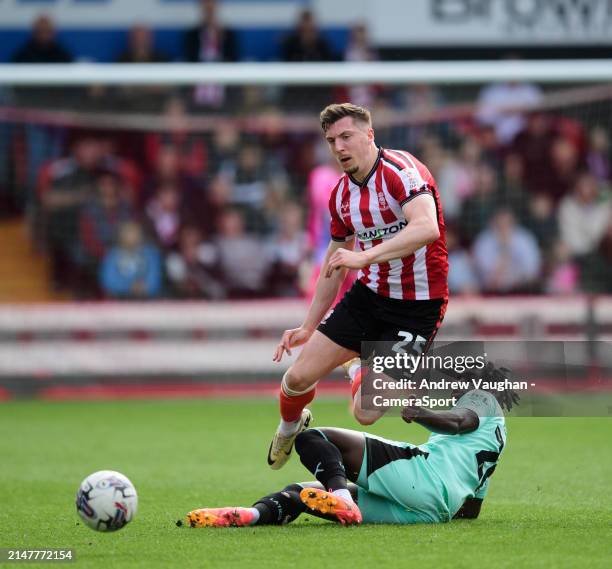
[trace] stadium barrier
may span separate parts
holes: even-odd
[[[281,364],[273,364],[271,354],[283,329],[295,326],[304,315],[306,305],[298,300],[231,303],[141,303],[67,304],[0,307],[0,387],[6,397],[106,397],[200,396],[236,395],[257,393],[266,397],[277,388],[277,380],[296,355],[285,358]],[[438,341],[528,341],[547,340],[570,341],[610,341],[612,337],[612,297],[584,297],[564,298],[492,298],[456,299],[450,303]],[[346,392],[346,383],[338,373],[321,385],[328,393]]]

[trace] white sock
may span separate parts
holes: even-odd
[[[332,494],[340,497],[346,501],[350,503],[354,502],[351,494],[349,490],[347,489],[340,489],[332,492]]]
[[[348,374],[352,382],[353,381],[354,381],[356,373],[360,369],[361,365],[361,361],[362,360],[358,359],[350,366],[348,370]]]
[[[258,509],[253,507],[247,509],[252,512],[254,517],[250,523],[250,525],[253,525],[257,523],[260,517],[260,513]]]
[[[293,434],[299,429],[300,419],[294,422],[289,422],[281,419],[278,429],[280,433],[284,436],[289,436]]]

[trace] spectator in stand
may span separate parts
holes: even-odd
[[[302,207],[294,203],[287,203],[282,208],[279,215],[279,228],[268,244],[268,255],[271,265],[269,277],[270,284],[269,290],[273,296],[286,297],[295,297],[301,295],[301,278],[303,274],[304,264],[308,255],[308,244],[304,228]]]
[[[560,136],[554,142],[551,149],[551,166],[547,183],[541,190],[548,194],[557,205],[561,198],[570,192],[574,184],[579,171],[583,166],[579,150],[575,143],[568,139]]]
[[[307,9],[301,12],[296,27],[284,40],[281,47],[281,59],[286,62],[298,63],[307,62],[320,62],[333,61],[338,59],[327,41],[320,32],[317,26],[313,12]],[[283,94],[283,107],[288,108],[298,108],[303,109],[320,108],[327,104],[332,97],[332,89],[327,87],[301,87],[287,87]]]
[[[558,212],[561,239],[568,248],[573,258],[579,261],[589,255],[595,252],[605,233],[610,215],[610,201],[601,193],[598,180],[591,174],[584,171],[577,179],[572,193],[561,200]]]
[[[310,171],[307,181],[308,203],[307,236],[308,249],[310,253],[311,268],[306,290],[307,297],[311,298],[314,294],[316,284],[324,257],[331,238],[330,231],[329,197],[331,189],[337,184],[342,174],[336,161],[331,157],[327,147],[327,143],[321,142],[315,146],[315,152],[317,165]],[[352,285],[356,276],[356,271],[349,271],[341,287],[336,300],[339,300]]]
[[[473,249],[474,260],[484,291],[492,294],[525,293],[537,291],[537,280],[539,276],[541,263],[541,256],[535,239],[529,231],[517,225],[513,213],[508,209],[502,209],[497,212],[490,222],[490,226],[477,236]]]
[[[556,201],[557,195],[566,191],[565,185],[566,181],[562,180],[563,188],[560,190],[554,187],[555,182],[559,177],[553,173],[556,169],[553,165],[553,154],[556,154],[556,160],[562,159],[562,154],[570,147],[562,145],[554,151],[553,149],[558,138],[558,122],[553,116],[538,112],[529,115],[525,129],[518,134],[513,143],[510,150],[521,158],[526,192],[530,194],[547,193]],[[571,165],[571,170],[575,166]]]
[[[181,198],[179,189],[171,183],[167,182],[162,184],[147,204],[145,208],[145,213],[147,232],[152,236],[159,247],[163,250],[167,251],[176,247],[178,243],[180,230],[184,222],[184,209],[181,203]]]
[[[149,202],[159,188],[165,185],[171,185],[177,188],[185,211],[191,213],[190,218],[194,219],[202,213],[206,206],[205,193],[202,188],[203,184],[195,180],[181,169],[181,158],[178,148],[170,143],[159,147],[156,153],[156,158],[152,165],[151,173],[145,181],[142,202],[145,204]]]
[[[12,59],[14,63],[71,63],[73,58],[69,51],[59,43],[56,37],[56,32],[54,24],[51,18],[45,14],[41,14],[34,20],[31,37],[14,55]]]
[[[348,43],[344,55],[344,60],[351,62],[369,62],[378,60],[378,55],[377,51],[371,43],[367,28],[364,23],[358,23],[352,27]]]
[[[307,232],[309,248],[313,256],[313,261],[317,269],[317,273],[324,258],[331,238],[330,233],[330,218],[329,206],[330,192],[338,182],[342,174],[338,167],[337,160],[330,160],[328,148],[318,145],[317,150],[319,164],[312,169],[309,175],[307,184],[308,200],[308,211]]]
[[[102,169],[117,174],[121,179],[124,185],[126,197],[132,205],[137,204],[140,199],[140,195],[142,191],[142,173],[134,160],[124,154],[123,147],[118,143],[124,141],[121,135],[114,137],[106,135],[100,138],[103,156],[101,164]]]
[[[556,295],[577,293],[579,288],[579,270],[577,264],[573,261],[568,247],[562,241],[556,241],[552,248],[552,253],[544,292],[548,294],[556,294]]]
[[[174,147],[177,153],[178,168],[181,174],[201,183],[207,171],[207,150],[204,138],[201,134],[190,131],[189,126],[189,117],[183,100],[179,97],[172,97],[165,104],[163,115],[168,129],[161,133],[148,136],[146,140],[146,149],[147,161],[149,165],[156,165],[161,148],[169,146]]]
[[[399,125],[391,128],[393,148],[415,148],[421,145],[424,138],[428,136],[428,132],[431,127],[431,123],[427,121],[427,117],[435,116],[438,109],[444,105],[444,98],[439,88],[430,84],[422,83],[403,87],[395,91],[392,98],[393,106],[392,112],[395,117],[408,113],[412,119],[407,123],[401,120]],[[445,140],[449,139],[449,124],[445,122],[438,122],[435,129],[436,135]],[[377,116],[381,112],[377,109]]]
[[[589,171],[601,182],[606,184],[610,184],[612,177],[612,169],[610,139],[608,133],[604,128],[597,126],[592,129],[589,135],[589,143],[586,160]]]
[[[230,207],[232,190],[232,186],[226,178],[220,174],[212,178],[207,186],[206,201],[206,206],[203,210],[196,223],[191,224],[197,225],[205,239],[209,240],[213,239],[217,232],[217,227],[218,221],[223,212]]]
[[[484,87],[478,97],[478,104],[477,117],[481,124],[492,126],[495,128],[497,139],[501,145],[509,145],[525,125],[524,113],[542,101],[542,93],[539,87],[533,84],[510,81],[510,82],[492,84]]]
[[[285,127],[286,123],[286,117],[281,110],[273,106],[269,106],[259,113],[262,129],[258,134],[257,143],[264,154],[264,163],[266,168],[276,176],[287,177],[287,170],[293,170],[294,159],[303,141],[298,138],[293,134],[287,131]]]
[[[243,117],[258,115],[272,102],[277,98],[273,89],[265,86],[252,84],[242,85],[239,97],[236,99],[236,116]]]
[[[118,63],[160,63],[167,62],[168,58],[162,53],[156,50],[154,44],[154,37],[150,28],[141,24],[131,28],[128,37],[128,44],[126,50],[121,54],[117,60]]]
[[[559,235],[559,228],[557,218],[557,212],[551,197],[545,194],[536,194],[527,201],[527,211],[526,216],[523,220],[526,228],[531,231],[536,238],[541,249],[547,253],[551,251],[553,246]]]
[[[378,55],[376,50],[372,45],[365,24],[361,23],[354,26],[351,30],[348,44],[344,53],[344,60],[348,62],[372,62],[378,60]],[[367,108],[373,105],[377,96],[380,92],[380,88],[371,84],[363,84],[361,85],[351,85],[346,88],[346,93],[339,93],[338,100],[345,100]]]
[[[50,256],[53,287],[59,290],[71,286],[75,276],[75,268],[72,261],[75,255],[75,245],[78,241],[78,221],[80,209],[95,192],[97,176],[103,162],[103,146],[100,140],[93,136],[85,135],[75,141],[70,157],[51,162],[41,173],[40,200],[46,233],[46,245]]]
[[[200,0],[201,18],[197,26],[187,32],[185,38],[186,59],[190,62],[209,63],[237,61],[237,44],[234,32],[224,27],[218,17],[216,0]],[[194,92],[194,101],[197,105],[218,108],[225,102],[225,90],[222,85],[214,84],[198,85]]]
[[[481,148],[481,154],[483,161],[487,162],[497,169],[502,169],[503,165],[504,159],[508,153],[508,147],[500,146],[497,140],[495,130],[492,126],[481,125],[475,135]]]
[[[216,126],[213,132],[209,150],[209,161],[210,167],[208,171],[209,175],[215,175],[221,172],[231,172],[235,170],[237,158],[240,147],[240,132],[234,123],[228,121],[222,122]]]
[[[594,258],[593,268],[594,268],[592,276],[593,281],[587,289],[589,291],[606,294],[612,294],[612,272],[609,267],[612,267],[612,213],[611,211],[607,225],[606,230],[600,242]]]
[[[443,148],[442,142],[439,136],[428,132],[422,138],[418,147],[418,155],[422,157],[424,162],[428,163],[428,167],[437,181],[440,176],[446,161],[452,156],[452,152]],[[446,202],[445,203],[445,218],[447,217]]]
[[[480,233],[487,225],[493,214],[499,207],[499,194],[497,173],[489,165],[481,164],[475,171],[474,188],[474,192],[463,202],[459,219],[463,237],[471,244],[476,235]]]
[[[154,37],[151,29],[144,25],[135,25],[129,32],[126,50],[117,58],[117,63],[128,64],[159,63],[167,62],[168,58],[154,48]],[[169,88],[158,85],[148,85],[146,86],[123,86],[118,91],[118,102],[123,110],[130,110],[142,112],[159,112],[162,107]]]
[[[235,170],[222,172],[232,186],[232,191],[229,203],[243,212],[247,220],[247,231],[262,235],[268,233],[272,227],[266,211],[266,202],[268,198],[268,190],[272,181],[272,176],[264,162],[261,150],[255,143],[247,143],[242,146],[239,153]]]
[[[45,14],[41,14],[34,19],[31,36],[25,44],[19,48],[13,56],[12,61],[19,64],[49,64],[68,63],[72,62],[73,58],[69,51],[57,40],[55,27],[51,18]],[[33,193],[36,183],[36,175],[46,161],[60,157],[65,140],[65,130],[61,127],[32,123],[25,126],[26,134],[25,139],[27,162],[27,185],[28,191]],[[52,108],[56,106],[64,106],[67,101],[72,101],[72,91],[65,88],[52,88],[47,87],[27,87],[14,89],[15,102],[22,106],[33,107]]]
[[[505,205],[511,208],[514,213],[516,218],[522,223],[526,223],[529,218],[529,209],[530,202],[525,191],[524,182],[524,168],[521,158],[518,154],[508,153],[503,160],[503,175],[499,193],[500,201]]]
[[[200,0],[201,19],[198,25],[188,31],[185,37],[185,46],[187,61],[192,62],[233,62],[238,60],[236,36],[233,31],[224,27],[221,23],[218,14],[218,5],[216,0]]]
[[[216,246],[218,258],[218,264],[228,298],[257,298],[263,295],[270,264],[262,241],[256,237],[246,232],[244,218],[240,211],[233,209],[229,209],[222,213],[218,221],[219,225],[219,233],[216,239]]]
[[[445,217],[454,221],[460,213],[465,200],[474,194],[479,171],[482,165],[482,149],[474,137],[467,137],[461,145],[458,156],[440,149],[443,154],[442,162],[437,178],[441,199],[443,200]]]
[[[186,226],[181,231],[178,251],[170,253],[166,259],[166,271],[175,296],[182,298],[204,298],[212,300],[219,300],[225,298],[225,291],[223,286],[216,276],[216,269],[217,256],[215,248],[212,244],[204,242],[198,227]]]
[[[580,287],[583,292],[595,294],[612,294],[612,210],[608,209],[608,219],[607,219],[602,236],[594,249],[590,252],[574,259],[580,270]]]
[[[128,222],[120,227],[117,247],[113,247],[104,257],[99,276],[101,287],[106,296],[117,299],[125,299],[140,300],[156,298],[161,294],[162,281],[161,258],[157,249],[144,241],[142,229],[140,225],[134,222]]]
[[[79,218],[79,236],[77,257],[76,261],[80,268],[80,280],[77,291],[79,295],[92,296],[97,292],[97,276],[100,264],[110,247],[116,243],[120,226],[129,221],[131,217],[131,209],[125,195],[125,190],[120,179],[114,172],[103,172],[98,175],[96,186],[96,194],[88,199],[81,210]]]
[[[448,253],[449,268],[448,279],[449,292],[454,295],[470,295],[479,293],[479,284],[473,262],[469,252],[461,247],[457,234],[452,226],[446,226],[446,238]]]
[[[332,61],[337,59],[329,44],[320,32],[317,26],[313,12],[307,9],[301,12],[295,29],[285,38],[282,48],[282,60],[288,62],[309,62]]]

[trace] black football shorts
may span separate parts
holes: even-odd
[[[360,354],[363,359],[367,359],[370,354],[364,353],[362,348],[372,342],[393,342],[407,347],[415,342],[420,344],[419,351],[425,351],[440,325],[446,308],[446,299],[416,300],[393,299],[379,295],[357,280],[333,310],[319,325],[318,330],[337,344]]]

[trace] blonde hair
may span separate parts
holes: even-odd
[[[330,126],[339,120],[346,117],[351,117],[356,121],[364,123],[370,127],[372,126],[371,115],[370,111],[366,108],[355,105],[351,103],[335,103],[327,106],[320,114],[320,118],[321,126],[324,132],[328,130]]]

